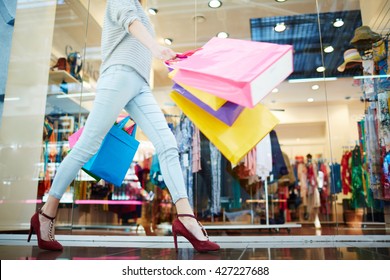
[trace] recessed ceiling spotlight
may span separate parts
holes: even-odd
[[[328,46],[324,48],[324,52],[326,53],[330,53],[334,51],[334,50],[333,46]]]
[[[283,22],[281,23],[277,23],[275,27],[274,28],[275,31],[278,32],[282,32],[286,30],[286,26]]]
[[[317,90],[321,87],[320,86],[316,84],[312,86],[312,90]]]
[[[310,102],[314,102],[314,98],[309,98],[308,97],[307,102],[312,103]]]
[[[156,15],[158,13],[158,9],[153,8],[149,8],[148,10],[149,14],[154,15]]]
[[[202,23],[206,21],[206,17],[203,15],[197,15],[193,17],[193,20],[197,23]]]
[[[172,45],[173,39],[169,38],[165,38],[164,41],[165,44],[168,45]]]
[[[334,27],[338,28],[344,25],[344,21],[342,19],[338,18],[337,18],[333,24]]]
[[[282,3],[288,1],[286,0],[274,0],[277,2]]]
[[[222,6],[222,2],[218,0],[211,0],[210,2],[209,0],[208,6],[211,8],[218,8]]]
[[[279,89],[278,88],[274,88],[272,91],[272,93],[278,93],[279,91]]]
[[[319,72],[323,72],[327,69],[323,66],[318,66],[320,67],[317,67],[316,71]]]
[[[230,35],[226,32],[219,32],[216,36],[219,38],[228,38],[229,36]]]

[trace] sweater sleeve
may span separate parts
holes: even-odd
[[[134,0],[107,0],[111,2],[110,9],[110,15],[111,19],[123,28],[126,32],[130,34],[129,29],[129,25],[136,20],[139,19],[136,13],[137,9],[134,3]]]

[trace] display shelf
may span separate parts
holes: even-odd
[[[57,71],[50,71],[49,74],[49,83],[50,85],[57,84],[61,84],[63,81],[67,83],[80,83],[80,82],[66,71],[64,70],[59,70]]]

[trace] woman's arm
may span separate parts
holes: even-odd
[[[134,20],[129,26],[128,28],[130,33],[144,45],[151,51],[153,56],[158,59],[164,60],[168,60],[173,58],[177,55],[174,51],[169,48],[162,46],[156,42],[156,41],[150,34],[144,25],[138,20]]]

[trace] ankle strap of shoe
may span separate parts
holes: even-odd
[[[188,214],[177,214],[178,217],[190,217],[195,219],[200,227],[204,235],[208,240],[209,238],[209,237],[207,233],[207,232],[204,227],[197,219],[194,215]]]
[[[188,214],[177,214],[178,217],[190,217],[196,219],[197,219],[194,215]]]
[[[45,214],[45,212],[44,214],[42,210],[39,210],[39,214],[40,214],[46,218],[53,221],[55,218],[56,217],[51,217]]]

